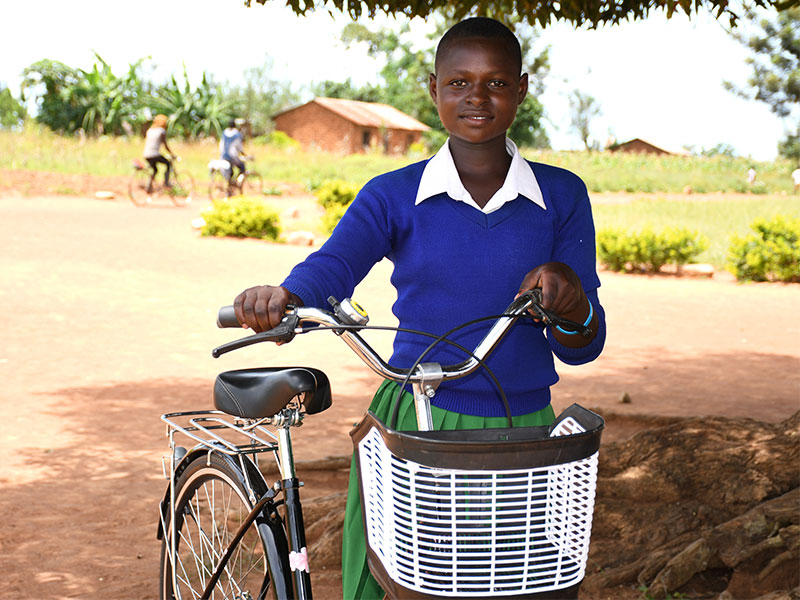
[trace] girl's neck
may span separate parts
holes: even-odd
[[[512,159],[506,150],[505,135],[479,144],[465,142],[456,138],[450,138],[449,147],[456,169],[464,186],[478,205],[483,207],[488,201],[502,186],[506,178]]]

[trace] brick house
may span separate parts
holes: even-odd
[[[317,97],[307,103],[282,112],[273,117],[276,129],[285,133],[299,142],[305,149],[315,149],[344,154],[361,153],[371,148],[381,148],[386,154],[404,154],[412,144],[421,140],[423,134],[429,127],[395,108],[385,104],[339,99]]]
[[[669,155],[676,154],[639,138],[635,138],[626,142],[609,145],[607,149],[611,152],[622,152],[642,154]]]

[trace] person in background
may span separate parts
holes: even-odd
[[[153,122],[147,131],[145,137],[145,143],[143,156],[150,166],[152,171],[148,187],[148,192],[152,192],[153,181],[157,175],[158,165],[160,163],[165,165],[164,183],[166,187],[170,187],[171,160],[162,155],[160,151],[162,143],[172,159],[177,158],[167,144],[167,137],[166,128],[168,119],[166,115],[159,114],[154,117]]]
[[[243,137],[240,131],[237,129],[235,119],[230,119],[227,127],[223,132],[220,142],[220,158],[227,161],[232,165],[229,174],[229,180],[237,181],[233,176],[233,167],[237,168],[239,172],[238,176],[244,174],[246,169],[245,164],[241,157],[244,155],[243,142]]]

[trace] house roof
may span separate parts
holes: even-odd
[[[382,127],[412,131],[426,131],[430,129],[427,125],[391,106],[386,104],[334,98],[316,97],[307,104],[315,103],[358,125],[366,127]],[[276,117],[301,107],[296,107],[275,115]]]
[[[634,138],[624,142],[619,143],[614,146],[615,149],[619,149],[621,147],[627,146],[635,142],[639,142],[667,154],[680,155],[687,155],[688,153],[682,150],[677,150],[673,148],[666,148],[663,146],[659,146],[641,138]]]

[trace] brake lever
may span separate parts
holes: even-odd
[[[585,338],[589,338],[592,333],[592,328],[579,323],[563,318],[541,306],[542,296],[540,288],[535,288],[529,292],[532,296],[532,303],[529,309],[534,313],[534,318],[541,320],[545,325],[566,327],[570,330],[578,333]]]
[[[287,314],[275,328],[224,344],[212,350],[212,355],[215,359],[228,352],[244,347],[258,343],[267,341],[280,342],[289,342],[294,338],[296,329],[299,322],[299,317],[295,314]]]

